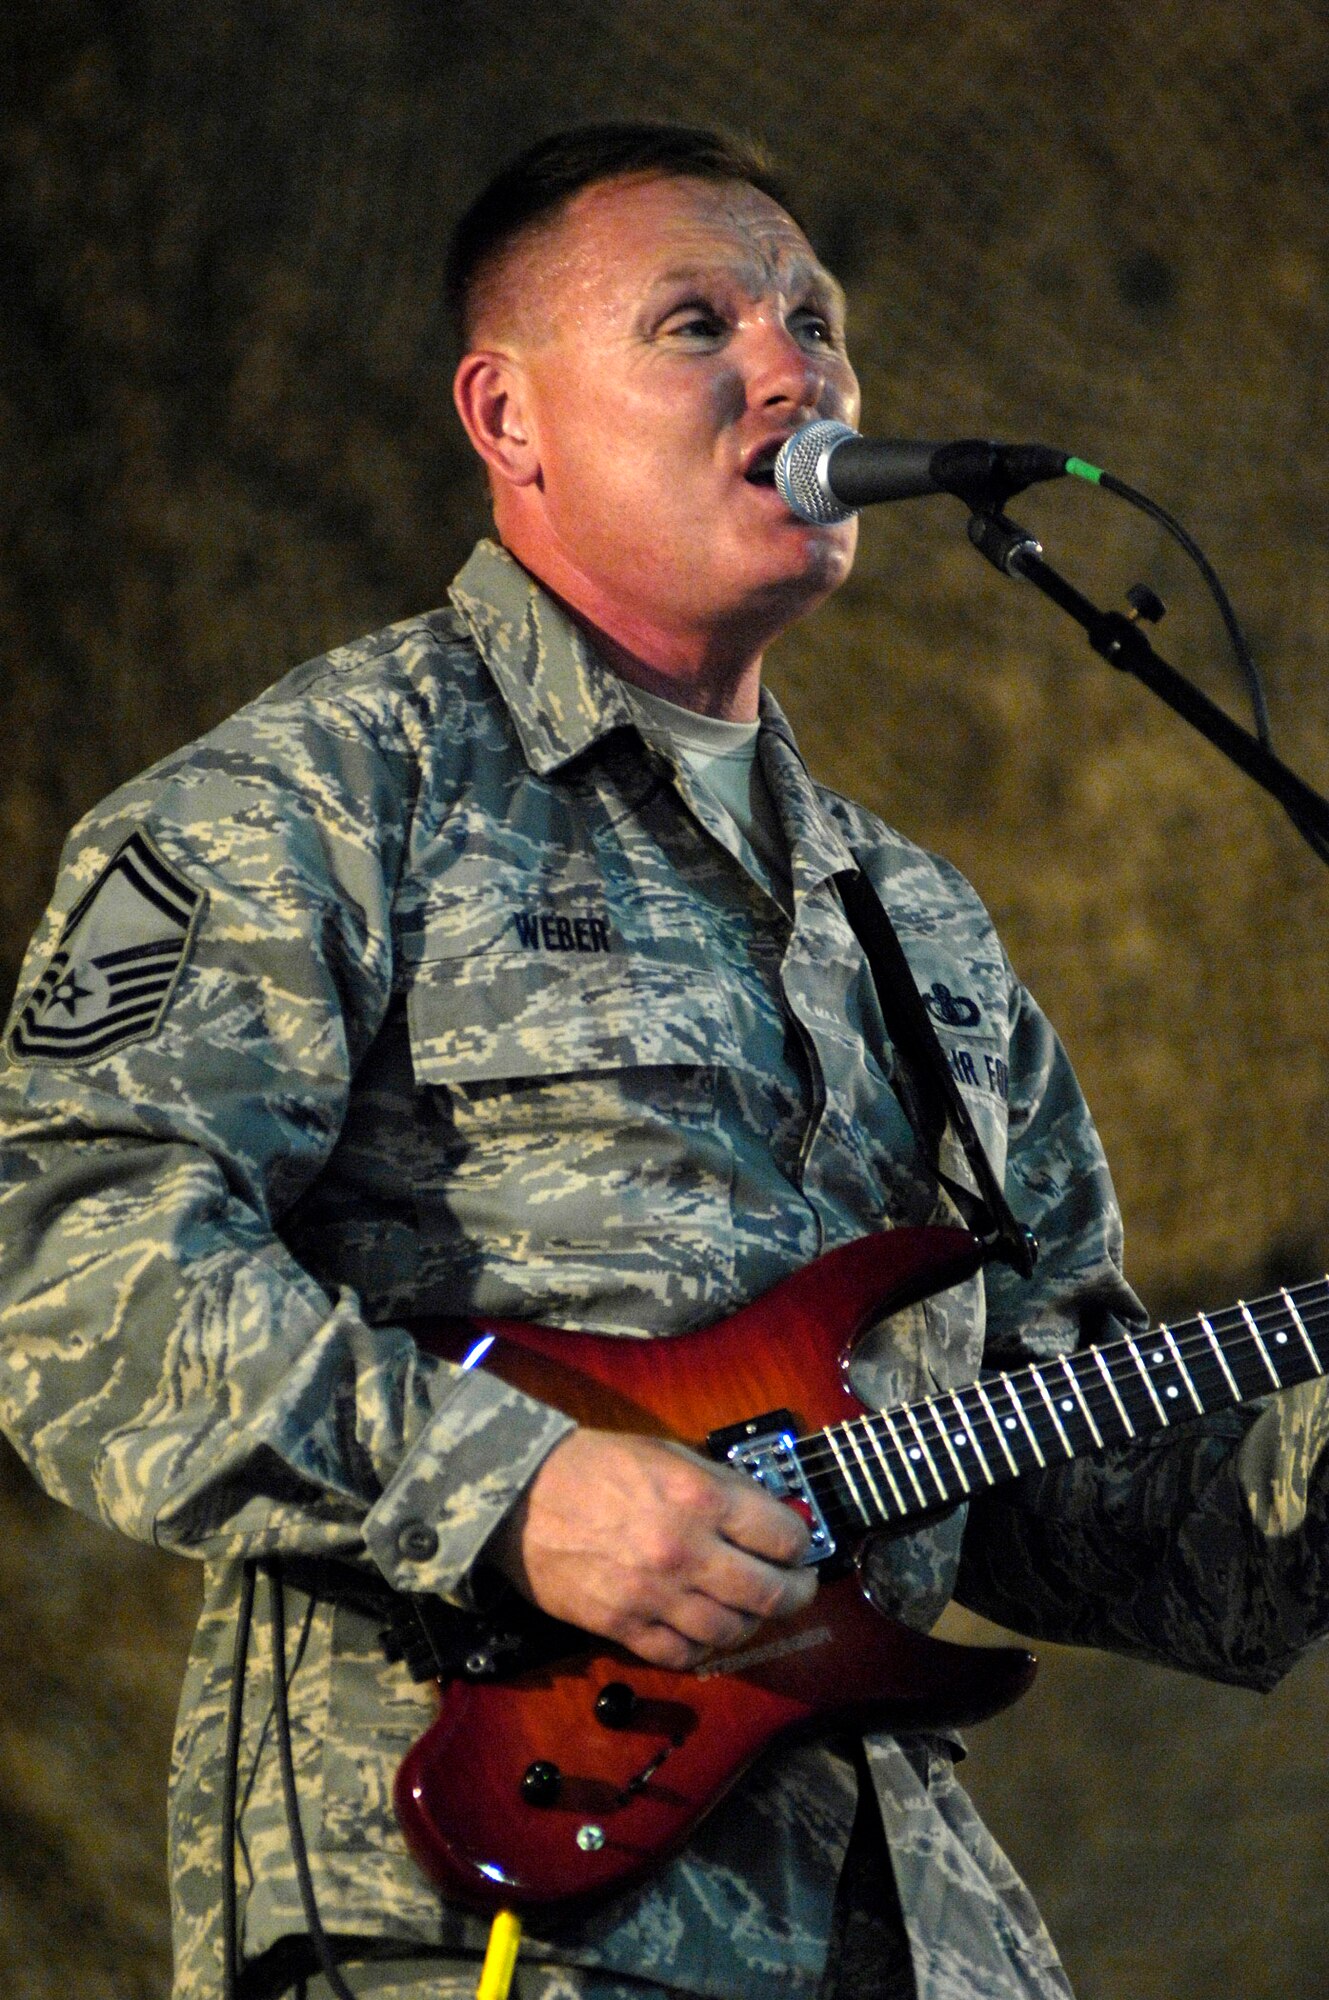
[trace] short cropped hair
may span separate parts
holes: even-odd
[[[766,150],[753,140],[700,128],[650,122],[615,122],[578,126],[535,143],[495,176],[463,214],[453,233],[446,264],[446,294],[452,325],[462,352],[469,345],[485,280],[494,273],[518,239],[551,222],[576,195],[590,186],[632,174],[746,183],[775,200],[796,222],[784,184]]]

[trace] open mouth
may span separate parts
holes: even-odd
[[[775,463],[785,440],[777,439],[756,454],[744,475],[747,483],[761,486],[774,487],[776,483],[775,474]]]

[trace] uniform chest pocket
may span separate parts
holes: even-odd
[[[454,1086],[509,1079],[569,1076],[667,1066],[713,1069],[733,1065],[739,1054],[729,1006],[714,974],[700,954],[573,956],[547,957],[489,950],[458,957],[427,959],[419,965],[406,1000],[412,1062],[417,1085]]]
[[[733,1253],[733,1143],[720,1110],[718,1077],[739,1058],[728,1000],[700,951],[540,957],[487,951],[420,963],[406,1005],[415,1080],[433,1099],[442,1145],[438,1184],[419,1190],[423,1235],[456,1263],[469,1257],[483,1267],[486,1310],[532,1311],[554,1300],[567,1323],[648,1325],[653,1314],[683,1315],[730,1284]]]

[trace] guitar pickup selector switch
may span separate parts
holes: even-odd
[[[795,1508],[808,1526],[811,1541],[803,1566],[823,1563],[835,1553],[836,1543],[820,1504],[797,1457],[793,1413],[780,1409],[709,1434],[706,1447],[716,1459],[723,1459],[752,1478],[776,1499]]]

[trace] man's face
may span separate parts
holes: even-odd
[[[510,273],[524,303],[515,344],[524,370],[540,470],[524,501],[521,559],[593,617],[597,598],[646,627],[724,631],[765,624],[772,633],[837,587],[852,566],[857,523],[815,527],[794,519],[774,488],[771,466],[778,444],[814,416],[856,422],[860,391],[845,350],[843,296],[795,224],[773,201],[749,186],[669,177],[608,182],[586,190]],[[569,578],[586,580],[590,597],[570,586]]]

